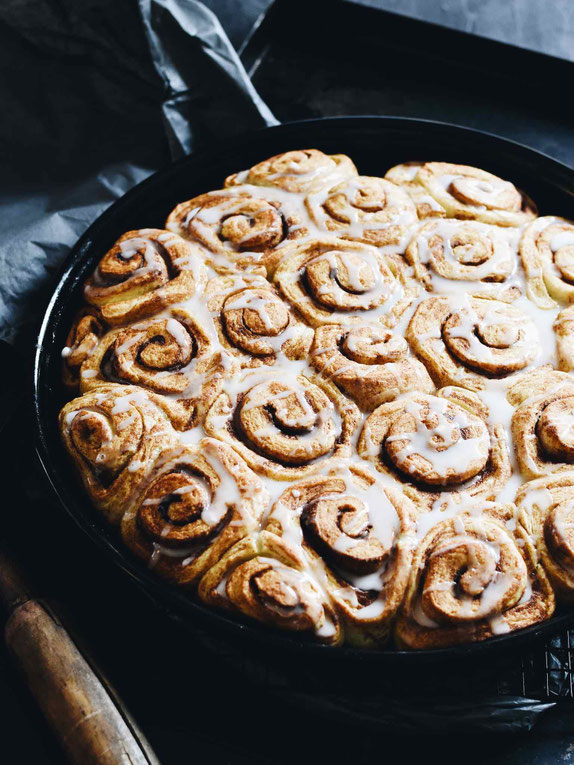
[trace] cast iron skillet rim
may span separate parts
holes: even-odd
[[[432,660],[464,659],[523,644],[530,640],[550,635],[574,622],[574,612],[561,614],[549,620],[517,632],[494,637],[486,641],[423,651],[380,650],[372,651],[345,646],[335,647],[305,642],[293,635],[242,622],[208,607],[155,576],[121,544],[119,536],[110,538],[97,518],[77,507],[75,500],[67,494],[70,476],[61,476],[50,455],[51,439],[44,426],[41,391],[44,377],[49,374],[49,354],[46,346],[52,346],[51,329],[55,315],[69,290],[68,282],[78,267],[84,254],[100,231],[138,197],[164,182],[198,157],[197,153],[184,157],[141,182],[110,206],[93,222],[71,250],[57,277],[57,285],[47,307],[39,333],[34,363],[33,398],[36,450],[41,464],[60,503],[78,526],[170,616],[184,622],[195,613],[215,627],[222,627],[227,633],[247,635],[253,642],[273,643],[277,648],[294,652],[303,651],[332,660],[343,658],[357,661],[422,663]],[[254,142],[263,133],[279,133],[321,124],[343,126],[352,124],[373,127],[390,125],[396,129],[404,125],[407,129],[416,127],[468,136],[469,141],[474,136],[481,140],[490,140],[501,149],[505,147],[561,174],[574,186],[574,173],[571,168],[547,155],[517,142],[483,131],[433,120],[386,116],[356,116],[332,117],[296,121],[252,131],[220,146],[210,146],[202,153],[210,155],[222,148],[227,153]]]

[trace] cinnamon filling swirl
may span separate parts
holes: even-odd
[[[126,547],[157,575],[231,614],[323,643],[381,647],[394,630],[399,646],[418,649],[484,639],[549,618],[555,600],[574,601],[574,578],[571,492],[574,484],[574,343],[574,230],[570,221],[552,216],[537,218],[533,202],[511,181],[475,167],[439,162],[402,162],[380,177],[359,174],[348,156],[307,149],[280,153],[226,178],[222,188],[206,192],[189,180],[190,198],[174,207],[164,229],[129,230],[101,257],[84,288],[85,305],[76,316],[62,353],[65,384],[82,395],[61,409],[62,440],[94,506],[119,530]]]

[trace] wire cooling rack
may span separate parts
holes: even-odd
[[[574,630],[566,630],[554,637],[544,646],[517,657],[514,665],[502,668],[497,678],[497,691],[500,696],[517,695],[548,701],[574,701]]]

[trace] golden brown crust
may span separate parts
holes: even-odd
[[[342,238],[391,249],[395,252],[403,254],[413,226],[417,221],[417,214],[415,204],[404,189],[382,178],[366,176],[354,176],[332,187],[308,195],[305,200],[305,204],[312,220],[320,230],[333,233]]]
[[[416,285],[409,280],[394,260],[388,259],[372,246],[344,240],[325,238],[290,244],[285,248],[283,258],[274,275],[274,281],[281,293],[311,326],[317,327],[328,323],[349,324],[378,319],[390,327],[394,326],[412,302],[417,290]]]
[[[135,385],[159,395],[158,401],[177,430],[187,430],[200,424],[211,404],[220,393],[225,379],[231,376],[237,367],[224,351],[219,348],[204,326],[183,308],[173,308],[161,316],[144,320],[107,333],[82,365],[80,375],[81,390],[85,392],[96,389],[111,382]]]
[[[519,231],[474,221],[449,220],[427,222],[416,231],[405,252],[405,257],[414,270],[416,278],[422,282],[429,291],[440,291],[444,281],[466,283],[469,291],[492,291],[492,284],[502,284],[515,274],[518,267],[518,253]]]
[[[498,300],[474,298],[468,298],[461,306],[459,300],[443,296],[428,297],[419,304],[405,332],[405,336],[414,352],[426,366],[437,385],[458,385],[477,391],[484,389],[489,378],[503,378],[523,369],[533,362],[539,352],[539,341],[537,329],[530,317],[519,308]]]
[[[544,568],[560,602],[570,603],[574,602],[574,541],[573,537],[574,521],[574,470],[556,475],[546,476],[527,482],[520,487],[516,497],[516,502],[520,509],[522,525],[527,529],[536,546],[538,558]]]
[[[396,490],[384,486],[365,468],[348,464],[338,466],[298,482],[286,490],[272,506],[265,528],[281,537],[285,542],[302,546],[308,570],[321,577],[344,623],[347,640],[356,645],[366,646],[381,645],[388,636],[391,622],[401,602],[407,582],[412,554],[415,511],[409,500]]]
[[[352,437],[359,423],[359,412],[355,405],[347,400],[332,384],[317,377],[310,379],[302,375],[296,376],[283,373],[278,380],[272,369],[248,370],[238,380],[234,391],[221,394],[208,412],[204,428],[209,435],[222,440],[234,447],[254,470],[279,480],[293,480],[311,473],[318,465],[333,457],[346,456],[350,453]]]
[[[266,186],[275,187],[291,193],[304,193],[326,187],[357,175],[357,171],[351,159],[344,154],[328,155],[316,149],[290,151],[276,155],[259,163],[246,171],[229,176],[225,181],[225,187],[240,185],[244,183],[252,184],[256,186]]]
[[[97,307],[99,314],[107,324],[116,325],[144,318],[160,311],[170,305],[191,298],[205,283],[206,273],[201,252],[198,248],[172,232],[158,229],[141,229],[125,233],[102,258],[84,286],[84,297],[89,304]]]
[[[525,228],[520,241],[520,253],[528,284],[529,296],[541,309],[553,308],[556,301],[561,304],[568,304],[574,302],[574,224],[566,219],[550,216],[537,218]]]
[[[403,187],[416,205],[417,215],[420,220],[446,218],[446,211],[428,192],[422,185],[416,182],[416,176],[419,170],[426,163],[420,162],[406,162],[395,166],[389,169],[385,174],[385,179]]]
[[[422,185],[446,211],[449,217],[476,220],[501,226],[520,226],[536,217],[536,209],[532,201],[511,183],[483,170],[469,166],[438,162],[428,162],[423,165],[416,175],[416,182]]]
[[[109,522],[117,524],[129,506],[150,466],[164,449],[176,445],[176,438],[168,420],[161,407],[159,397],[136,388],[112,384],[101,387],[67,403],[61,411],[59,419],[60,429],[65,446],[75,464],[85,488],[95,506],[102,511]]]
[[[64,385],[75,393],[80,387],[80,370],[83,364],[91,355],[98,345],[100,339],[105,331],[105,325],[94,308],[86,307],[80,310],[75,318],[67,338],[65,347],[62,351],[62,373]]]
[[[270,532],[265,531],[246,538],[234,546],[205,575],[199,584],[199,595],[205,602],[237,612],[268,625],[297,633],[302,636],[334,645],[341,643],[343,638],[343,630],[329,596],[320,583],[306,567],[298,551]]]
[[[449,497],[462,493],[466,496],[490,499],[503,487],[511,473],[507,444],[503,428],[499,426],[490,427],[486,420],[487,409],[476,395],[461,388],[450,387],[438,391],[435,396],[414,392],[379,407],[365,420],[357,448],[359,455],[372,462],[379,471],[399,481],[403,486],[403,491],[419,506],[428,508],[438,501],[449,501]]]
[[[556,339],[558,362],[558,366],[560,370],[568,372],[574,371],[574,306],[569,306],[561,311],[554,322],[554,328]]]
[[[506,525],[514,520],[516,509],[512,506],[484,507],[477,518],[472,512],[438,523],[429,531],[416,550],[406,597],[396,625],[395,637],[399,646],[408,649],[426,649],[441,648],[461,643],[482,640],[532,625],[549,618],[555,609],[554,594],[542,567],[537,563],[535,550],[528,534],[519,524],[513,534]]]
[[[248,467],[235,451],[219,441],[205,438],[196,446],[178,446],[162,453],[148,471],[141,485],[137,500],[133,502],[123,517],[121,525],[122,539],[129,548],[151,566],[157,574],[175,583],[188,586],[195,583],[231,546],[257,529],[268,502],[268,496],[260,480]]]
[[[517,458],[523,475],[527,478],[535,478],[557,472],[571,470],[574,462],[574,378],[565,373],[549,369],[541,369],[535,374],[525,375],[509,392],[509,400],[517,407],[512,419],[512,434]]]
[[[381,404],[393,400],[403,393],[416,390],[426,393],[432,392],[434,388],[431,378],[423,364],[409,355],[406,340],[378,323],[374,324],[358,324],[352,327],[330,324],[317,328],[310,354],[310,362],[324,377],[333,381],[337,387],[356,402],[363,411],[371,411]]]
[[[242,367],[252,367],[274,364],[278,361],[292,361],[306,358],[313,338],[313,331],[298,319],[293,311],[264,277],[254,274],[232,274],[213,278],[208,282],[205,293],[206,306],[214,318],[220,342],[227,352],[234,356]]]
[[[207,263],[220,273],[232,273],[245,270],[271,275],[281,258],[282,248],[286,242],[305,236],[307,232],[300,217],[286,201],[265,197],[262,192],[257,193],[239,186],[232,189],[225,189],[201,195],[180,204],[173,210],[166,222],[166,228],[201,246]]]

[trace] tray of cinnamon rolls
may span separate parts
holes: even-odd
[[[97,221],[73,253],[47,315],[40,341],[36,375],[41,457],[64,504],[123,561],[137,579],[198,617],[201,613],[310,645],[398,651],[432,651],[541,632],[571,615],[574,592],[574,226],[567,216],[569,170],[530,150],[471,131],[404,120],[364,119],[311,122],[271,129],[220,152],[189,159],[144,183]],[[515,171],[501,175],[501,154]],[[536,162],[547,172],[537,178]]]

